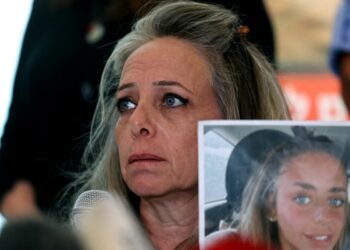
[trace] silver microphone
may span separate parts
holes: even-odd
[[[149,250],[154,250],[143,229],[139,222],[135,217],[130,206],[120,197],[105,191],[99,190],[88,190],[79,195],[73,207],[71,214],[71,223],[88,247],[88,249],[95,250]]]
[[[71,213],[71,223],[74,228],[78,228],[81,227],[81,223],[83,218],[90,212],[103,202],[109,202],[113,200],[113,196],[109,193],[105,191],[99,190],[89,190],[80,194],[74,204]]]

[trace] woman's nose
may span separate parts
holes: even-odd
[[[154,112],[153,112],[151,107],[139,103],[135,109],[133,111],[129,118],[131,133],[134,137],[145,136],[150,136],[154,135],[155,130],[155,126],[154,122],[155,122]]]
[[[315,207],[314,214],[314,219],[316,222],[320,222],[323,223],[327,221],[328,220],[327,211],[328,208],[326,206],[322,205],[319,205]]]

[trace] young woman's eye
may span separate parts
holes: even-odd
[[[296,196],[294,199],[295,202],[302,205],[306,205],[310,203],[311,202],[311,198],[305,195],[298,195],[300,196]]]
[[[346,202],[342,199],[337,198],[333,198],[328,201],[329,205],[330,205],[334,207],[339,207],[341,206]]]
[[[176,107],[187,104],[188,102],[188,100],[178,95],[174,94],[166,94],[164,97],[163,101],[163,105],[170,107]]]
[[[118,100],[117,99],[117,103],[116,105],[119,112],[122,113],[129,110],[133,109],[137,106],[136,105],[130,98],[122,98]]]

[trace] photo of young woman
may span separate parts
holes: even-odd
[[[336,250],[345,249],[345,242],[348,225],[348,186],[344,148],[337,142],[324,135],[315,134],[303,126],[293,126],[292,130],[294,135],[291,139],[273,149],[268,155],[266,160],[258,170],[251,176],[244,189],[242,197],[242,206],[238,218],[232,224],[231,228],[217,232],[206,239],[208,243],[206,249],[215,249],[210,247],[221,241],[231,239],[240,239],[258,246],[262,245],[269,249],[288,250],[292,249],[301,250]]]
[[[348,204],[347,195],[347,182],[346,173],[342,159],[343,152],[338,146],[325,136],[314,136],[302,127],[294,127],[295,138],[272,152],[266,163],[248,183],[245,189],[243,197],[241,218],[237,229],[242,237],[257,243],[264,243],[268,246],[276,246],[282,250],[295,249],[305,250],[310,249],[343,249],[345,239],[348,216],[347,211]]]

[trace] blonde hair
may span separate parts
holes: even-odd
[[[89,143],[85,151],[84,164],[87,169],[79,178],[77,182],[81,184],[81,190],[92,189],[113,190],[130,198],[132,195],[123,180],[120,172],[116,142],[114,140],[114,127],[118,118],[115,106],[115,96],[124,64],[129,56],[137,49],[143,45],[155,39],[163,37],[174,37],[188,42],[204,54],[207,58],[211,68],[213,87],[220,108],[226,119],[289,119],[288,108],[281,90],[275,76],[273,69],[261,53],[251,44],[245,38],[239,31],[240,24],[237,16],[230,11],[219,6],[188,1],[174,1],[159,4],[147,14],[135,23],[131,32],[119,41],[107,62],[103,73],[100,88],[100,94],[92,125]]]
[[[344,151],[335,143],[325,136],[315,136],[303,127],[294,127],[293,130],[296,135],[294,138],[278,146],[268,155],[266,160],[262,167],[255,172],[246,185],[242,197],[242,203],[240,215],[232,224],[233,227],[236,227],[242,237],[247,240],[255,244],[263,244],[269,249],[273,249],[274,246],[279,246],[280,244],[277,225],[278,221],[270,221],[271,211],[275,205],[276,185],[276,181],[287,162],[292,159],[300,155],[310,152],[316,152],[325,153],[338,160],[344,168],[344,175],[346,175],[345,166],[347,165],[343,157]],[[341,235],[336,244],[333,250],[340,250],[344,249],[348,222],[349,218],[348,209],[348,201],[346,201],[345,208],[346,218]]]

